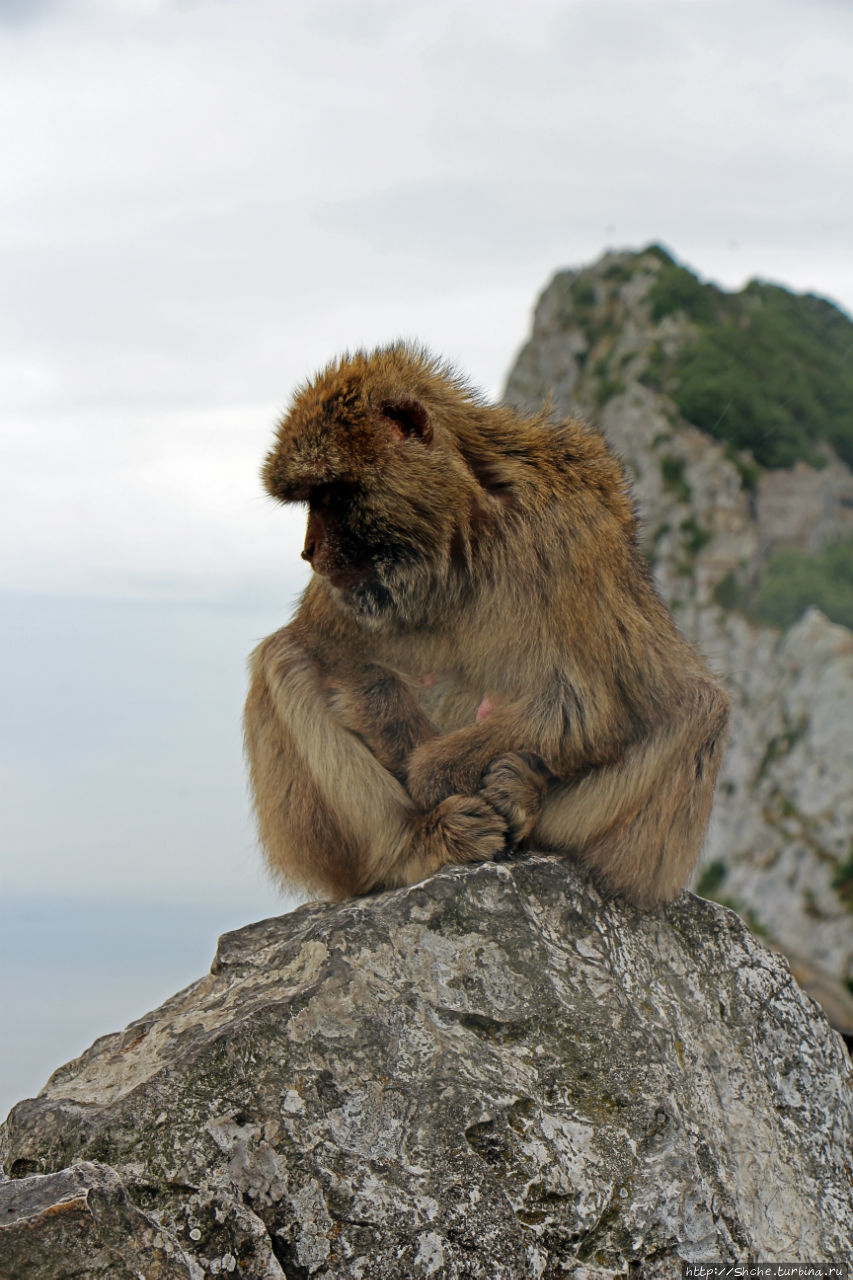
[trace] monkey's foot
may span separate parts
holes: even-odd
[[[444,855],[441,862],[461,863],[490,860],[505,849],[507,842],[507,824],[501,815],[481,797],[454,795],[447,798],[437,807],[432,816],[436,823],[435,831],[444,845]]]
[[[387,887],[397,884],[414,884],[437,871],[441,866],[497,860],[506,852],[508,841],[507,825],[502,817],[479,796],[449,796],[424,817],[417,848],[387,882]]]
[[[411,834],[409,847],[373,888],[385,889],[415,884],[438,871],[443,866],[497,860],[506,852],[508,842],[506,821],[479,796],[451,795],[428,813],[417,815]]]
[[[522,840],[533,828],[543,803],[547,784],[547,773],[535,757],[511,753],[495,759],[485,772],[479,794],[504,820],[513,841]]]

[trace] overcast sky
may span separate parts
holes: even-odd
[[[587,3],[399,3],[395,0],[41,0],[0,0],[0,384],[6,459],[1,478],[5,590],[123,598],[270,601],[292,562],[292,521],[261,499],[255,473],[275,416],[294,384],[340,348],[412,334],[455,359],[486,389],[496,393],[524,334],[535,295],[557,267],[590,260],[610,244],[636,246],[658,238],[702,273],[733,286],[755,273],[826,294],[853,308],[853,6],[838,0],[591,0]]]
[[[661,242],[705,276],[734,288],[755,274],[826,295],[853,310],[853,7],[845,0],[468,0],[0,0],[0,541],[3,814],[0,883],[11,892],[245,903],[247,911],[278,908],[258,869],[240,765],[239,721],[245,655],[261,635],[285,621],[301,580],[299,519],[262,497],[256,475],[276,417],[297,382],[342,348],[415,336],[458,363],[483,389],[496,394],[527,329],[534,299],[556,269],[591,261],[607,248]]]
[[[526,329],[533,299],[556,268],[593,259],[607,246],[662,240],[700,272],[732,286],[755,273],[827,294],[853,308],[853,5],[820,0],[590,0],[580,3],[414,0],[42,0],[0,1],[0,328],[5,462],[2,477],[3,586],[13,590],[130,598],[269,600],[289,563],[282,551],[287,519],[258,496],[257,466],[275,415],[297,381],[341,348],[413,334],[456,360],[487,390],[497,391]]]

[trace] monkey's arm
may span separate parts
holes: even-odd
[[[380,663],[366,662],[343,676],[336,674],[327,680],[331,708],[342,724],[366,743],[378,760],[405,786],[408,782],[410,758],[416,749],[437,741],[440,733],[421,707],[414,684],[400,673]],[[505,819],[511,839],[519,840],[529,833],[543,802],[548,772],[540,760],[534,756],[511,753],[493,758],[493,746],[488,753],[490,761],[484,769],[476,791]],[[475,718],[480,722],[496,708],[485,698]],[[426,795],[423,807],[432,808],[443,799],[443,795],[434,800]]]
[[[452,794],[422,811],[364,741],[342,722],[334,706],[335,697],[347,697],[339,692],[330,696],[323,669],[287,627],[264,641],[252,655],[250,692],[246,703],[245,736],[259,829],[271,868],[286,882],[305,884],[332,897],[344,897],[382,887],[414,883],[444,864],[490,859],[506,847],[507,823],[481,796]],[[366,736],[377,730],[365,722]]]
[[[324,683],[331,711],[342,726],[358,736],[368,747],[382,765],[402,783],[406,782],[408,760],[416,747],[436,737],[438,732],[420,704],[413,684],[398,672],[381,663],[365,661],[342,674],[337,671],[325,677]]]
[[[475,722],[453,732],[419,743],[408,760],[407,786],[416,803],[429,808],[447,794],[479,794],[505,818],[512,840],[522,840],[532,829],[542,807],[548,785],[580,765],[582,757],[565,738],[566,716],[554,710],[548,719],[521,704],[497,706],[484,697]]]
[[[575,768],[587,767],[594,763],[567,731],[568,714],[555,702],[544,715],[541,710],[518,702],[495,706],[485,698],[475,723],[419,744],[409,758],[407,779],[410,792],[417,803],[429,807],[445,795],[454,793],[475,794],[483,787],[484,781],[499,761],[509,757],[520,757],[530,769],[545,776],[564,777]]]

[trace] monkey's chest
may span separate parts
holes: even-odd
[[[482,691],[471,689],[458,679],[448,676],[436,677],[434,684],[418,685],[417,692],[418,701],[429,718],[440,732],[447,733],[474,722],[478,708],[484,695]]]

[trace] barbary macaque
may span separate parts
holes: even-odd
[[[264,485],[277,500],[308,506],[304,556],[314,573],[291,623],[262,642],[252,656],[245,734],[260,836],[270,865],[282,880],[336,899],[416,882],[445,864],[481,861],[518,849],[549,851],[577,860],[602,890],[646,907],[670,899],[684,887],[704,840],[728,721],[728,699],[698,653],[682,638],[655,589],[638,545],[634,510],[623,471],[601,436],[574,417],[557,424],[547,409],[531,416],[483,401],[460,377],[422,350],[402,343],[342,357],[295,393],[263,468]]]

